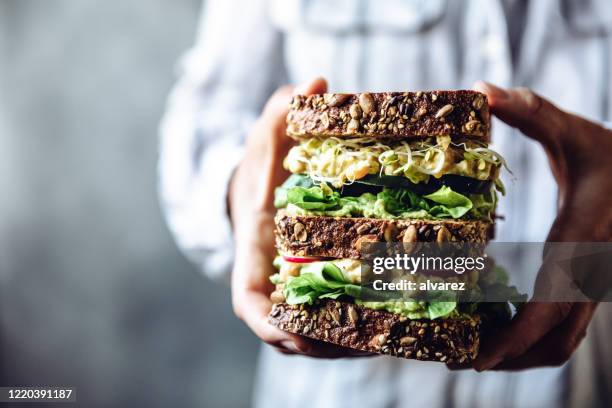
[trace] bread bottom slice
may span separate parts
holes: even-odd
[[[271,324],[285,331],[349,348],[376,353],[411,359],[443,362],[447,364],[461,365],[470,363],[478,355],[481,327],[481,319],[479,315],[473,315],[469,317],[431,320],[425,319],[412,320],[398,314],[382,310],[375,310],[347,302],[331,300],[318,300],[312,305],[290,305],[286,303],[274,304],[268,319]]]

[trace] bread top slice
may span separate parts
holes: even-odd
[[[480,92],[468,90],[440,91],[422,92],[393,92],[350,94],[316,94],[308,96],[298,95],[293,97],[287,117],[287,135],[297,139],[308,137],[371,137],[389,139],[401,139],[431,137],[448,135],[455,139],[470,138],[488,143],[490,139],[490,114],[486,96]]]
[[[407,243],[424,242],[466,242],[484,244],[494,237],[494,223],[487,221],[473,220],[425,220],[415,219],[393,220],[366,218],[345,218],[301,215],[295,216],[289,215],[283,210],[278,210],[275,219],[275,233],[277,249],[282,253],[295,256],[309,256],[339,258],[362,259],[361,246],[363,242],[403,242]]]

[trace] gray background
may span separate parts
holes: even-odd
[[[174,79],[173,68],[180,54],[192,44],[201,3],[197,0],[132,0],[112,1],[76,0],[0,0],[0,385],[76,385],[81,406],[241,406],[249,403],[258,343],[251,333],[232,316],[228,288],[204,279],[177,251],[161,217],[156,192],[157,128],[167,94]]]

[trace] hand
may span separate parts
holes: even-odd
[[[276,252],[274,246],[274,219],[273,192],[289,175],[282,167],[282,162],[292,144],[291,139],[286,136],[286,116],[292,93],[299,94],[324,93],[328,87],[324,79],[318,79],[295,89],[290,86],[282,87],[271,97],[247,139],[245,156],[239,165],[230,184],[228,202],[233,225],[236,250],[235,264],[232,273],[232,304],[235,312],[259,338],[286,354],[302,354],[318,357],[338,357],[359,354],[348,349],[282,331],[268,323],[268,315],[272,306],[269,296],[274,288],[268,277],[274,273],[272,262]]]
[[[612,132],[594,123],[563,111],[531,91],[523,88],[505,90],[486,83],[477,83],[476,89],[487,94],[492,113],[509,125],[517,128],[525,135],[541,143],[547,154],[553,174],[559,187],[558,214],[548,235],[547,242],[607,242],[612,238],[612,161],[609,156],[612,151]],[[481,352],[474,364],[476,370],[501,369],[516,370],[542,366],[561,365],[569,359],[586,334],[587,327],[596,308],[596,302],[532,302],[525,305],[513,320],[509,326],[501,330]],[[543,269],[549,260],[545,254]]]

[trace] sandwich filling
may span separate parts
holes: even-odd
[[[502,318],[508,318],[511,312],[509,302],[482,302],[485,293],[505,298],[516,306],[525,301],[527,296],[519,293],[515,287],[509,285],[507,273],[501,268],[492,267],[480,272],[475,269],[464,274],[447,277],[424,276],[422,275],[414,276],[414,281],[418,283],[426,279],[432,282],[463,283],[465,288],[459,296],[453,291],[438,291],[427,300],[415,300],[408,291],[400,293],[395,296],[378,301],[363,301],[366,287],[361,286],[360,261],[350,259],[318,260],[312,259],[307,262],[292,262],[279,255],[273,263],[279,271],[269,279],[276,285],[276,290],[282,294],[288,304],[312,304],[318,299],[329,299],[342,300],[359,304],[372,309],[380,309],[399,314],[411,319],[429,319],[461,317],[477,312]]]
[[[323,181],[337,188],[371,174],[405,177],[414,183],[426,182],[432,177],[438,178],[446,174],[453,174],[481,180],[494,180],[498,178],[500,166],[505,163],[502,157],[482,143],[471,140],[452,142],[450,136],[439,136],[435,138],[428,138],[406,141],[396,141],[385,144],[378,139],[368,138],[343,139],[334,137],[324,138],[316,137],[307,139],[291,149],[285,161],[285,167],[293,173],[307,173],[314,181]]]
[[[363,217],[389,219],[468,219],[493,220],[497,198],[496,192],[504,191],[499,175],[501,167],[506,165],[503,158],[480,142],[469,140],[452,142],[449,136],[440,136],[433,138],[384,143],[372,138],[345,139],[333,138],[311,138],[292,148],[285,160],[284,165],[293,175],[277,190],[275,203],[278,208],[286,208],[290,215],[314,215],[340,217]]]

